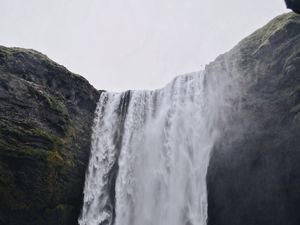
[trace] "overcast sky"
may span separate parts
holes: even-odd
[[[32,48],[46,54],[52,59],[65,66],[70,70],[83,76],[91,82],[96,88],[116,91],[128,89],[150,89],[162,87],[175,76],[183,73],[200,70],[203,66],[216,58],[220,54],[230,49],[239,41],[276,16],[287,11],[283,0],[149,0],[0,0],[1,13],[0,18],[0,45]]]

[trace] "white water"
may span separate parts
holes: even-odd
[[[91,156],[86,178],[82,214],[79,220],[80,225],[98,225],[103,224],[126,225],[205,225],[207,218],[207,204],[206,175],[209,159],[209,154],[217,135],[216,118],[221,114],[220,109],[223,94],[215,94],[222,92],[219,85],[219,91],[204,86],[204,76],[201,72],[177,77],[165,88],[153,91],[131,91],[129,101],[129,93],[102,93],[96,112],[93,130]],[[112,179],[114,171],[116,175],[116,180]]]

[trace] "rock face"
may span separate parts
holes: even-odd
[[[92,87],[85,79],[68,71],[68,70],[52,61],[45,56],[35,51],[16,48],[10,48],[0,47],[0,225],[30,225],[37,224],[42,225],[47,224],[66,225],[77,224],[77,218],[81,207],[83,186],[85,170],[89,156],[91,128],[95,109],[100,93]]]
[[[291,9],[295,12],[299,14],[300,14],[300,1],[298,0],[285,0],[285,2],[287,6],[287,8]]]
[[[232,50],[218,58],[205,69],[211,75],[228,74],[240,85],[239,100],[234,107],[212,152],[207,176],[208,198],[208,225],[300,225],[300,72],[300,15],[289,13],[276,18],[264,27],[242,41]],[[13,48],[0,47],[0,225],[77,225],[77,218],[81,207],[84,176],[89,154],[91,129],[95,109],[100,93],[96,90],[83,78],[70,72],[36,51]]]
[[[207,66],[207,70],[217,74],[223,73],[230,74],[241,85],[240,100],[237,104],[236,111],[232,111],[231,117],[212,153],[207,177],[208,187],[208,225],[215,225],[300,225],[300,105],[300,15],[289,13],[276,18],[264,27],[242,41],[231,51],[221,56],[214,62]]]

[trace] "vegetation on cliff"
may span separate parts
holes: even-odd
[[[219,57],[205,69],[216,76],[227,73],[243,85],[239,102],[232,112],[229,126],[224,126],[224,131],[213,150],[207,176],[208,186],[208,207],[209,225],[241,224],[246,225],[265,225],[300,224],[300,196],[299,192],[300,184],[300,75],[300,15],[289,13],[278,17],[239,43],[234,49]],[[89,157],[91,129],[95,108],[100,94],[83,78],[74,74],[36,51],[17,48],[0,47],[0,225],[67,225],[76,224],[81,205],[85,170]]]
[[[91,129],[94,110],[100,94],[83,78],[70,72],[36,51],[17,48],[0,47],[0,201],[0,224],[10,225],[43,224],[75,224],[81,207],[84,173],[88,160]]]
[[[235,79],[241,90],[238,90],[239,100],[232,110],[230,119],[212,153],[207,177],[208,185],[208,209],[209,225],[241,224],[246,225],[264,225],[268,224],[277,225],[287,224],[292,225],[300,224],[300,196],[299,192],[300,184],[300,138],[300,15],[289,13],[278,17],[242,41],[232,50],[221,56],[214,62],[207,66],[207,70],[213,71],[216,75],[226,73]]]

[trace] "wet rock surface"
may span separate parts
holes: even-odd
[[[239,43],[234,49],[219,57],[205,69],[210,73],[219,75],[226,74],[233,77],[240,85],[239,99],[231,113],[212,152],[207,176],[208,196],[208,225],[283,225],[300,225],[300,138],[300,16],[294,13],[289,13],[278,17]],[[100,94],[83,78],[70,72],[41,54],[33,50],[0,47],[0,225],[66,225],[77,224],[77,218],[81,208],[84,177],[89,155],[91,129],[96,105]]]
[[[33,50],[0,47],[0,224],[8,225],[55,224],[76,224],[81,205],[85,170],[89,158],[91,128],[95,109],[100,93],[92,87],[85,79],[68,71],[45,56]]]
[[[265,26],[242,41],[232,50],[221,56],[214,62],[207,66],[207,70],[213,71],[217,74],[230,74],[240,85],[239,100],[235,109],[231,112],[231,116],[212,152],[207,178],[208,186],[208,225],[226,225],[230,224],[241,225],[295,225],[300,224],[300,137],[300,15],[289,13],[278,17]]]

